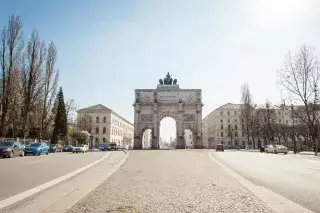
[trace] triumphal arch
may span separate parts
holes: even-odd
[[[169,72],[164,79],[160,79],[156,89],[135,89],[134,116],[134,149],[142,149],[142,138],[143,132],[147,129],[152,129],[151,148],[154,149],[159,149],[159,141],[160,137],[159,133],[160,129],[160,121],[166,117],[172,117],[176,122],[176,148],[181,149],[185,148],[184,130],[188,129],[191,130],[194,135],[193,148],[203,148],[202,137],[202,109],[203,105],[202,100],[202,93],[201,89],[180,89],[176,79],[173,80]]]

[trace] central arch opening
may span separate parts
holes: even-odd
[[[173,118],[169,117],[164,117],[160,122],[160,134],[159,143],[160,149],[173,148],[175,148],[177,143],[177,133],[176,122]]]

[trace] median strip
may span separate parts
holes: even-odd
[[[6,199],[0,201],[0,209],[4,208],[15,203],[33,195],[42,191],[57,184],[74,176],[90,168],[99,163],[105,159],[110,155],[110,152],[98,160],[95,161],[83,167],[76,170],[65,175],[48,182],[38,186],[26,191],[13,196]]]

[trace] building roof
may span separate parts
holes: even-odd
[[[214,110],[229,109],[233,109],[237,110],[241,109],[241,108],[243,104],[235,104],[231,103],[227,103],[221,106]]]
[[[77,110],[77,113],[88,112],[98,110],[107,111],[105,112],[110,112],[115,115],[117,116],[128,123],[133,126],[133,123],[127,120],[127,119],[120,115],[118,113],[111,109],[101,104],[98,104],[96,105],[84,108]]]

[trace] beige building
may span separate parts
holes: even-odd
[[[239,143],[239,145],[243,147],[247,145],[247,138],[243,130],[244,128],[243,121],[240,116],[241,112],[241,104],[236,104],[228,103],[221,106],[213,111],[203,119],[203,138],[205,147],[214,148],[218,144],[223,144],[227,147],[237,147]],[[292,125],[293,121],[292,116],[288,108],[275,107],[271,107],[275,112],[275,123],[280,124],[288,125]],[[275,138],[276,142],[279,139]],[[265,142],[261,141],[262,145]]]
[[[246,139],[244,132],[242,131],[244,127],[241,120],[240,121],[241,105],[239,104],[228,103],[222,106],[221,106],[213,111],[203,119],[203,138],[205,147],[211,148],[215,148],[216,144],[222,144],[227,147],[235,147],[239,145],[244,147]]]
[[[77,111],[77,119],[78,125],[81,130],[85,130],[89,132],[94,138],[95,144],[107,143],[114,142],[121,146],[132,147],[133,145],[133,136],[134,128],[132,123],[118,114],[114,111],[106,107],[101,104],[96,105],[81,109]]]

